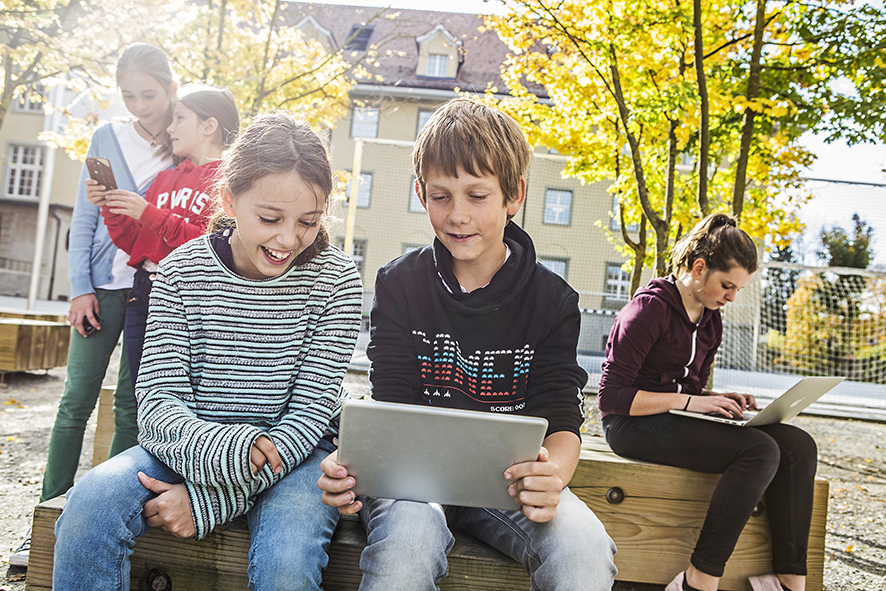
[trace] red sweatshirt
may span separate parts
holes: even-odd
[[[207,223],[212,212],[212,194],[221,160],[212,161],[197,167],[187,158],[178,167],[160,172],[147,190],[145,199],[149,202],[139,221],[125,215],[111,213],[107,206],[100,208],[114,245],[130,254],[129,266],[138,267],[146,258],[157,264],[177,247],[205,233]]]

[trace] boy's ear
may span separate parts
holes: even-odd
[[[415,183],[415,191],[423,208],[427,211],[427,206],[425,198],[423,194],[422,194],[420,182],[416,178]]]
[[[235,212],[233,206],[233,198],[232,194],[228,191],[223,191],[221,200],[223,211],[224,209],[225,214],[232,218],[236,218]]]
[[[518,188],[518,193],[515,199],[514,199],[507,204],[507,214],[509,218],[514,217],[519,211],[525,201],[527,184],[525,177],[521,175]]]

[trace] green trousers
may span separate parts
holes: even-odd
[[[101,328],[85,339],[73,328],[67,360],[67,378],[52,431],[40,502],[62,495],[73,485],[79,462],[86,424],[95,407],[110,358],[124,328],[126,304],[129,290],[106,290],[96,289],[102,319]],[[135,398],[130,378],[126,354],[124,350],[121,354],[114,402],[115,430],[109,453],[111,457],[137,444],[137,415]]]

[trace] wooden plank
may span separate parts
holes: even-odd
[[[44,364],[44,352],[46,348],[48,340],[48,333],[49,331],[47,326],[33,326],[31,329],[31,338],[26,365],[24,369],[28,370],[35,369],[44,369],[48,368]]]
[[[0,308],[0,318],[18,318],[36,320],[55,322],[65,323],[67,319],[66,315],[47,313],[14,308]]]
[[[38,369],[49,369],[65,364],[70,337],[70,329],[65,323],[43,320],[37,320],[29,318],[0,317],[0,371],[24,371]]]
[[[138,579],[151,569],[160,568],[169,575],[174,588],[192,591],[241,591],[247,589],[247,563],[249,536],[242,519],[231,527],[214,532],[199,542],[178,538],[155,528],[138,540],[132,558],[132,589],[138,588]],[[451,574],[439,584],[441,591],[479,591],[497,589],[529,589],[529,579],[521,565],[462,532],[456,532],[456,543],[449,557]],[[359,558],[367,539],[357,518],[343,518],[336,530],[329,553],[330,562],[323,576],[323,587],[328,591],[357,591],[360,580]],[[54,525],[63,505],[63,496],[36,506],[26,590],[51,589],[52,553],[54,542]]]
[[[20,326],[18,334],[18,340],[16,344],[14,367],[13,371],[22,371],[28,369],[27,365],[27,361],[30,355],[30,344],[32,336],[32,324],[24,321],[16,321]]]
[[[114,389],[110,388],[102,388],[99,395],[98,404],[96,429],[93,446],[92,463],[92,467],[94,467],[107,459],[114,433],[115,426],[114,415]]]
[[[15,371],[16,364],[15,359],[18,342],[18,335],[21,325],[14,323],[0,323],[0,371]]]

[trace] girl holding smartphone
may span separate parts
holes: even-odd
[[[96,206],[87,201],[85,180],[90,177],[85,165],[82,172],[70,230],[69,267],[72,300],[68,320],[73,329],[68,355],[66,383],[52,431],[40,502],[64,494],[73,484],[79,460],[86,423],[96,404],[109,361],[124,326],[126,304],[133,279],[133,271],[127,264],[128,256],[114,245]],[[92,136],[87,156],[107,158],[114,172],[118,187],[142,195],[158,173],[173,165],[171,145],[166,130],[172,114],[172,104],[177,88],[168,59],[161,49],[149,44],[137,43],[126,48],[117,63],[116,78],[125,106],[134,118],[130,121],[109,123],[99,128]],[[121,358],[115,394],[115,428],[109,456],[113,456],[137,444],[136,406],[125,353]],[[30,543],[29,533],[24,542],[9,559],[11,566],[27,566]]]

